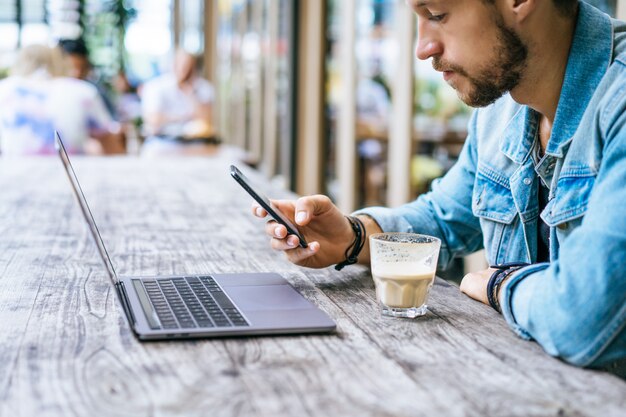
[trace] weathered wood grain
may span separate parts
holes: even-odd
[[[285,261],[281,254],[272,251],[263,232],[264,223],[249,214],[251,200],[228,176],[228,156],[200,159],[145,160],[129,158],[87,159],[75,158],[76,169],[119,275],[137,275],[256,271],[277,271],[284,275],[304,296],[324,309],[339,325],[335,335],[268,337],[141,343],[132,335],[84,225],[59,162],[54,157],[0,161],[0,416],[511,416],[626,416],[626,383],[610,374],[574,368],[546,355],[536,344],[518,339],[494,311],[461,295],[457,287],[439,280],[431,295],[429,315],[415,320],[390,319],[380,316],[369,271],[363,267],[315,270],[301,269]],[[290,196],[262,181],[261,189],[273,197]]]

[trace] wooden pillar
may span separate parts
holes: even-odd
[[[172,18],[172,28],[173,44],[176,49],[181,46],[182,17],[182,4],[181,4],[183,0],[174,0],[172,5],[173,9]]]
[[[341,7],[340,13],[342,25],[339,42],[340,54],[340,69],[341,89],[337,120],[336,169],[340,192],[337,197],[337,205],[343,212],[350,212],[355,209],[356,199],[356,103],[357,74],[355,48],[356,42],[356,0],[344,0],[337,4]]]
[[[413,76],[413,68],[415,57],[414,51],[415,29],[415,16],[403,0],[396,0],[396,28],[395,33],[397,37],[398,51],[395,61],[397,70],[396,75],[392,80],[392,108],[389,126],[388,169],[387,205],[392,207],[407,203],[410,199],[410,163],[412,152],[412,143],[413,93],[414,87]]]
[[[258,54],[251,63],[251,67],[252,83],[250,93],[250,110],[249,114],[250,126],[248,134],[250,142],[249,158],[256,163],[260,162],[262,152],[263,142],[262,128],[263,124],[263,108],[262,70],[264,55],[262,48],[263,26],[263,0],[254,0],[251,4],[251,29],[249,33],[255,34],[256,49],[258,47]]]
[[[212,83],[215,84],[217,80],[217,65],[218,59],[217,55],[218,51],[217,44],[217,38],[219,23],[219,16],[218,1],[212,0],[204,0],[203,32],[204,36],[203,45],[204,43],[203,56],[204,65],[203,72],[203,76]]]
[[[204,35],[203,63],[204,61],[203,75],[208,81],[212,83],[215,88],[216,95],[212,111],[212,118],[211,122],[216,132],[220,131],[218,122],[220,119],[219,109],[222,108],[223,98],[219,96],[218,91],[217,69],[218,65],[218,57],[217,38],[219,22],[219,16],[218,1],[214,0],[204,0],[204,17],[203,21]]]
[[[247,12],[245,6],[241,5],[233,16],[233,35],[238,43],[233,45],[233,50],[237,50],[238,54],[234,56],[231,64],[232,72],[231,76],[230,107],[231,114],[232,136],[231,142],[235,145],[243,149],[247,149],[246,130],[246,111],[246,94],[245,83],[244,64],[241,53],[242,49],[242,41],[246,30],[247,20]]]
[[[283,33],[279,32],[280,42],[287,43],[288,50],[287,57],[281,56],[282,64],[288,66],[281,72],[287,75],[287,94],[281,99],[288,104],[288,108],[279,120],[279,129],[278,160],[277,169],[279,176],[283,178],[285,188],[296,191],[296,143],[299,137],[298,124],[298,71],[299,23],[300,9],[298,0],[286,0],[282,3],[279,19],[284,18],[286,24]]]
[[[305,0],[299,2],[298,29],[298,64],[297,85],[298,91],[297,108],[297,127],[295,169],[296,176],[295,185],[295,192],[304,195],[319,193],[323,191],[324,97],[325,17],[326,9],[324,0]]]
[[[264,83],[264,105],[263,103],[264,120],[263,135],[264,141],[262,163],[262,169],[267,177],[271,177],[275,175],[277,170],[277,153],[278,149],[277,134],[277,67],[276,63],[277,59],[277,47],[279,16],[279,0],[267,0],[266,40],[267,50],[265,62]]]

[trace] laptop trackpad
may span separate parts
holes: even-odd
[[[227,292],[236,305],[241,309],[249,311],[254,310],[258,311],[269,310],[280,310],[309,309],[314,307],[289,285],[269,285],[265,286],[252,286],[228,287]]]

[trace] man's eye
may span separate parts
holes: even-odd
[[[444,13],[440,14],[431,14],[428,18],[428,20],[436,22],[440,22],[445,18],[446,14]]]

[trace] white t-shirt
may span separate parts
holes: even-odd
[[[142,107],[142,112],[145,120],[146,116],[157,113],[164,114],[177,120],[176,122],[170,122],[163,126],[159,132],[145,132],[148,134],[162,134],[175,136],[183,134],[185,124],[193,120],[194,116],[195,106],[194,99],[179,89],[177,81],[173,74],[165,74],[149,81],[143,86],[141,95]],[[195,78],[193,81],[193,89],[196,100],[203,104],[209,104],[213,102],[214,98],[214,88],[208,81],[201,78]]]
[[[119,126],[113,121],[95,87],[87,82],[72,78],[51,78],[42,74],[29,77],[8,77],[0,82],[0,152],[4,155],[33,155],[54,153],[54,131],[58,130],[69,153],[83,153],[85,144],[93,131],[115,131]]]

